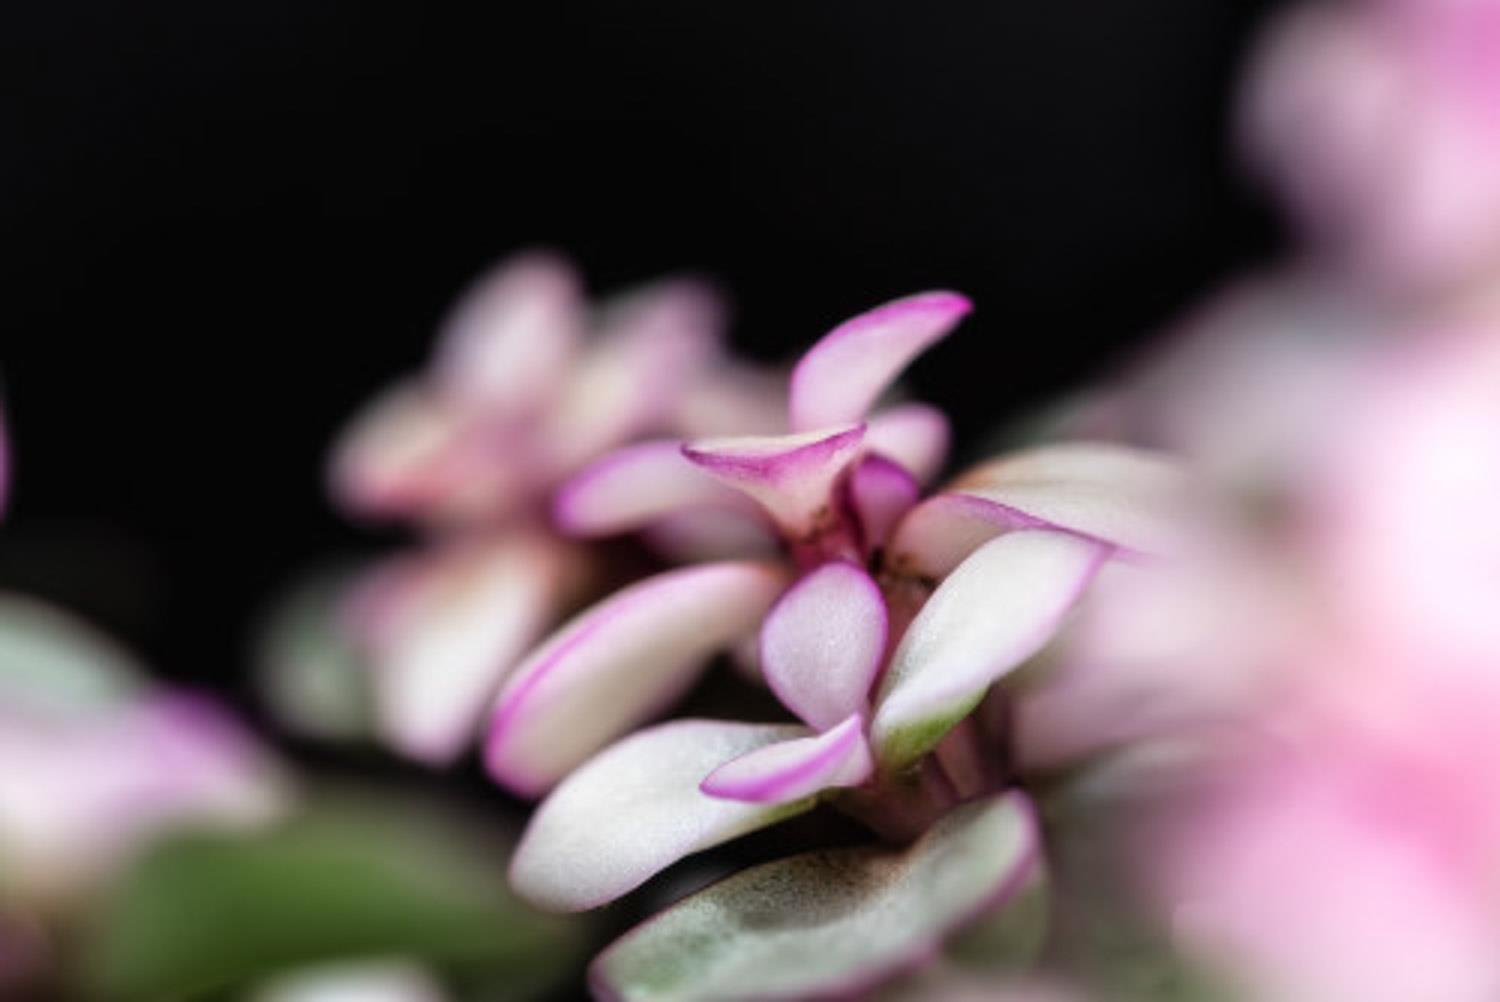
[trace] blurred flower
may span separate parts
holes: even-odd
[[[936,471],[947,435],[942,413],[916,405],[865,416],[900,370],[968,313],[968,301],[950,293],[926,293],[888,304],[838,326],[808,352],[791,375],[790,435],[649,444],[603,458],[558,495],[559,523],[585,533],[619,531],[664,514],[710,506],[774,526],[786,559],[711,563],[650,577],[577,616],[526,658],[500,696],[485,751],[492,775],[527,794],[561,783],[535,814],[511,867],[519,892],[549,909],[574,910],[606,904],[686,855],[830,801],[908,850],[873,849],[795,857],[742,873],[673,907],[611,947],[594,965],[597,990],[628,998],[691,983],[697,993],[796,997],[872,984],[928,954],[945,933],[1015,897],[1039,871],[1038,829],[1025,795],[1007,789],[1003,747],[991,747],[979,706],[993,683],[1037,652],[1104,562],[1114,556],[1137,560],[1170,547],[1184,483],[1166,463],[1128,449],[1078,444],[1044,448],[984,463],[924,502],[917,477]],[[684,720],[652,727],[593,753],[659,712],[694,682],[709,656],[759,627],[758,668],[778,698],[808,726]]]
[[[1325,0],[1291,9],[1274,26],[1251,69],[1244,116],[1246,142],[1255,163],[1278,183],[1318,248],[1359,274],[1377,299],[1391,292],[1446,290],[1500,267],[1500,8],[1490,0]]]
[[[516,658],[598,576],[597,556],[560,539],[548,526],[548,499],[559,482],[595,456],[647,432],[720,430],[764,418],[759,376],[721,357],[719,303],[705,286],[686,280],[664,281],[621,296],[590,313],[572,270],[561,260],[535,253],[514,258],[479,280],[445,323],[429,371],[390,390],[353,421],[336,446],[330,474],[334,496],[345,510],[363,519],[412,521],[436,538],[342,581],[302,595],[270,630],[267,685],[285,717],[322,732],[347,734],[361,715],[359,707],[339,707],[333,694],[352,695],[362,687],[333,681],[339,674],[364,673],[374,731],[401,753],[435,764],[451,761],[467,747],[478,719]],[[311,684],[326,698],[305,702]]]
[[[65,902],[111,872],[140,844],[161,831],[184,825],[257,825],[278,815],[289,793],[278,769],[263,750],[223,710],[206,698],[151,689],[125,655],[72,617],[29,599],[0,595],[0,799],[0,881],[11,893],[36,903]]]

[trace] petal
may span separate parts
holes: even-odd
[[[573,566],[566,551],[543,537],[507,535],[489,540],[466,539],[435,552],[401,560],[378,570],[371,586],[380,590],[377,612],[360,617],[362,638],[374,671],[374,706],[377,730],[392,747],[413,758],[433,765],[450,763],[467,748],[507,673],[549,624],[562,601]]]
[[[863,734],[864,717],[855,713],[841,723],[821,734],[787,740],[756,749],[729,761],[709,774],[699,788],[712,797],[756,803],[779,804],[796,801],[833,787],[857,786],[869,778],[873,771],[873,760]]]
[[[859,450],[865,426],[854,425],[834,430],[781,436],[722,438],[696,441],[683,446],[683,455],[719,480],[736,488],[758,501],[793,539],[803,537],[831,507],[835,483]]]
[[[587,537],[609,535],[637,530],[670,515],[686,511],[715,508],[757,515],[743,494],[724,485],[689,460],[682,454],[682,444],[674,439],[633,444],[604,456],[568,481],[556,495],[553,510],[555,524],[566,534]]]
[[[1018,527],[1052,527],[1079,533],[1136,553],[1157,554],[1173,552],[1183,531],[1188,483],[1182,471],[1170,461],[1151,452],[1102,443],[1070,443],[1035,448],[978,465],[950,484],[944,492],[916,506],[898,526],[890,548],[893,560],[910,572],[940,578],[986,539]]]
[[[618,1000],[860,998],[875,985],[923,961],[954,930],[1002,906],[1023,891],[1042,864],[1035,811],[1019,792],[956,808],[906,851],[866,846],[807,853],[754,867],[686,898],[625,935],[600,955],[591,968],[591,983],[598,997]]]
[[[561,469],[569,469],[642,433],[663,429],[680,396],[716,358],[723,325],[723,308],[713,290],[703,283],[683,279],[662,281],[618,298],[602,310],[600,335],[569,372],[562,394],[549,408],[544,433]]]
[[[682,720],[641,731],[601,752],[561,783],[536,811],[513,858],[509,874],[515,891],[533,903],[548,910],[573,911],[597,907],[629,892],[676,860],[812,807],[811,799],[790,805],[759,805],[713,798],[698,790],[704,775],[721,763],[759,748],[806,734],[798,725],[762,725],[700,720]]]
[[[973,307],[968,299],[956,293],[939,291],[918,294],[894,301],[849,320],[825,335],[801,358],[792,375],[789,408],[792,430],[804,431],[861,421],[877,398],[916,356],[952,330]]]
[[[871,734],[881,763],[892,770],[905,767],[932,749],[956,723],[968,714],[993,682],[1031,657],[1054,634],[1064,613],[1073,605],[1108,553],[1108,547],[1071,534],[1041,530],[1008,533],[981,546],[938,587],[913,621],[892,658],[882,684]]]
[[[939,409],[923,403],[909,403],[888,408],[870,416],[865,442],[868,450],[879,454],[903,466],[921,483],[929,483],[940,472],[947,457],[951,439],[951,429],[946,415]]]
[[[509,788],[528,796],[542,793],[609,742],[649,718],[690,686],[709,657],[754,629],[785,584],[783,572],[775,565],[758,562],[725,562],[664,573],[635,584],[576,616],[536,649],[515,672],[497,702],[485,753],[490,774]]]
[[[860,568],[848,562],[829,562],[810,572],[789,589],[769,612],[760,633],[760,661],[766,681],[785,705],[816,730],[828,729],[866,708],[870,689],[883,658],[888,628],[886,607],[878,585]]]
[[[550,396],[570,365],[581,333],[583,302],[579,280],[566,262],[547,253],[531,252],[511,258],[479,278],[463,296],[444,325],[433,363],[434,374],[443,394],[467,410],[514,416],[531,410]]]
[[[918,501],[921,487],[905,468],[877,454],[869,454],[857,464],[849,481],[849,500],[859,522],[866,551],[871,552],[884,546],[893,527]]]

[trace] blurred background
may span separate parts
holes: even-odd
[[[1234,87],[1253,37],[1276,4],[1254,0],[1053,0],[1047,3],[829,3],[777,6],[653,0],[629,4],[488,4],[483,10],[366,2],[94,2],[10,5],[0,16],[0,227],[5,233],[0,364],[16,453],[16,497],[0,540],[0,584],[61,602],[123,638],[166,676],[245,695],[246,641],[258,610],[309,560],[371,542],[332,512],[324,492],[325,451],[341,422],[376,389],[420,363],[446,306],[476,272],[515,248],[541,243],[574,255],[596,291],[684,268],[717,277],[736,303],[732,339],[745,354],[780,361],[842,318],[895,295],[939,285],[970,293],[979,308],[962,333],[910,376],[917,394],[940,398],[956,420],[961,450],[1001,420],[1102,372],[1223,277],[1273,257],[1284,241],[1268,202],[1241,177],[1230,139]]]

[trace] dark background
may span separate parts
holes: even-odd
[[[352,407],[423,356],[433,326],[456,289],[493,258],[536,241],[570,251],[599,289],[687,266],[719,276],[737,300],[736,343],[755,356],[782,358],[841,318],[897,294],[940,285],[971,293],[979,310],[964,330],[913,372],[918,391],[947,405],[966,441],[1030,404],[1095,374],[1225,275],[1272,255],[1280,239],[1268,208],[1239,176],[1229,141],[1231,98],[1247,45],[1271,4],[1249,0],[995,0],[966,3],[738,3],[680,0],[530,5],[494,1],[479,15],[439,5],[270,0],[8,3],[0,17],[0,195],[0,368],[19,461],[14,507],[0,534],[0,583],[57,598],[126,637],[168,676],[233,687],[243,674],[245,632],[257,607],[308,560],[359,541],[326,507],[320,470],[328,438]]]

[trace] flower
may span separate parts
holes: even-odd
[[[761,420],[758,376],[721,358],[719,301],[704,284],[684,279],[666,280],[614,299],[592,312],[586,309],[578,280],[564,261],[532,252],[504,263],[474,284],[445,323],[429,370],[392,388],[356,417],[338,440],[330,468],[331,491],[342,509],[366,521],[406,521],[424,528],[429,540],[320,590],[292,606],[273,638],[270,673],[273,702],[291,708],[283,715],[332,732],[349,729],[349,713],[332,706],[327,724],[302,699],[334,657],[334,673],[351,663],[367,671],[376,733],[403,754],[431,764],[448,763],[466,749],[480,717],[515,658],[599,577],[598,558],[559,537],[548,523],[548,500],[557,483],[600,453],[653,430],[719,430]]]
[[[271,757],[214,702],[204,697],[147,687],[132,659],[72,616],[37,601],[16,595],[0,595],[0,760],[0,854],[6,887],[23,901],[51,906],[88,890],[146,840],[164,829],[186,825],[255,826],[277,816],[287,801],[286,784]]]
[[[1169,550],[1183,485],[1175,470],[1155,457],[1125,448],[1078,443],[1043,448],[983,463],[924,501],[917,478],[938,468],[947,426],[940,412],[917,404],[866,415],[902,367],[969,313],[967,299],[938,291],[897,300],[838,326],[806,353],[791,377],[788,434],[638,445],[590,466],[558,494],[559,523],[581,532],[617,531],[675,511],[709,508],[757,519],[781,536],[783,558],[708,562],[647,578],[582,613],[534,650],[511,676],[496,705],[484,756],[493,777],[525,795],[553,790],[534,815],[511,866],[512,883],[523,896],[555,911],[591,908],[623,895],[682,857],[830,801],[904,849],[870,849],[796,857],[744,872],[659,916],[606,951],[593,968],[600,994],[631,996],[662,978],[708,995],[733,994],[756,976],[758,993],[792,997],[876,981],[930,950],[938,937],[1026,887],[1039,866],[1038,830],[1025,794],[1010,789],[1000,732],[983,703],[992,684],[1037,653],[1106,560],[1144,560]],[[692,684],[710,655],[758,632],[759,672],[801,725],[688,719],[650,727],[609,745],[658,713]],[[820,922],[831,909],[849,920]],[[724,943],[708,953],[687,944]]]

